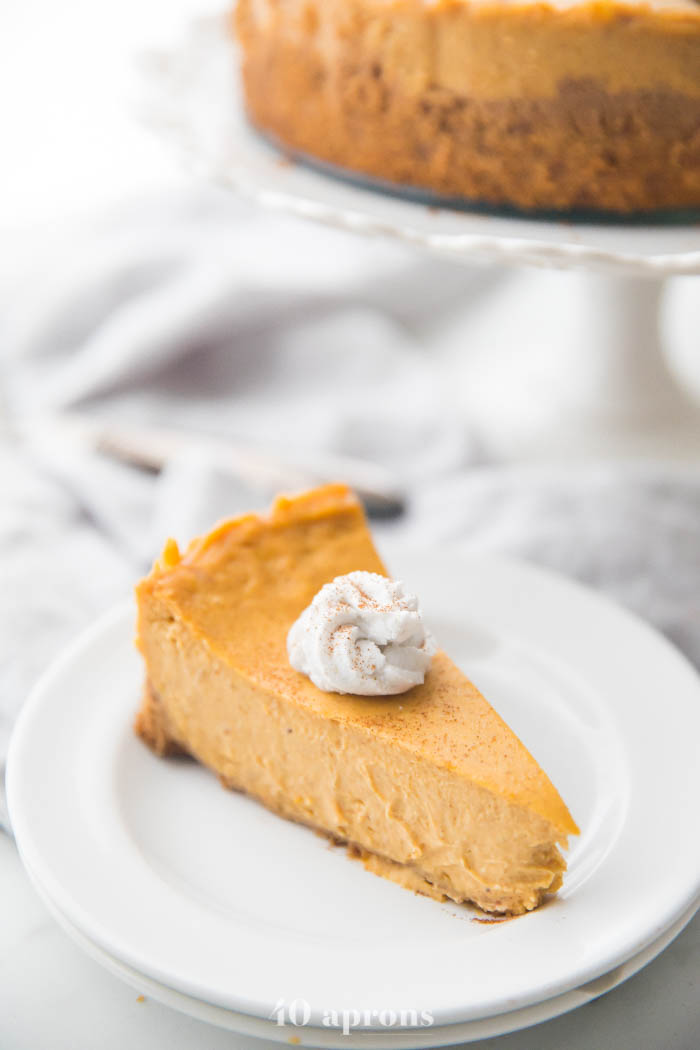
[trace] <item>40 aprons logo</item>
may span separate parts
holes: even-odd
[[[359,1028],[414,1028],[431,1027],[434,1023],[433,1014],[427,1010],[408,1009],[399,1011],[389,1010],[362,1010],[350,1009],[336,1010],[323,1010],[321,1021],[323,1027],[340,1031],[345,1035]],[[280,1027],[305,1027],[311,1023],[311,1006],[305,999],[297,998],[289,1002],[283,998],[279,998],[269,1017]]]

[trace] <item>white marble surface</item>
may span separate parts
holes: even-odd
[[[0,1047],[4,1050],[122,1050],[126,1046],[142,1050],[232,1050],[271,1050],[277,1044],[250,1039],[211,1027],[174,1012],[149,999],[139,1002],[138,992],[114,978],[75,947],[50,916],[32,889],[11,841],[0,834]],[[700,964],[700,916],[680,936],[653,964],[616,990],[573,1013],[519,1033],[471,1044],[473,1050],[658,1050],[697,1050],[700,1030],[700,996],[696,985]]]

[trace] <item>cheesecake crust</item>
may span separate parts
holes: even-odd
[[[239,0],[235,24],[242,46],[245,95],[251,121],[287,149],[355,173],[453,198],[530,210],[637,212],[700,207],[700,6],[694,4],[576,3],[562,8],[545,4],[446,0],[429,5],[412,0]]]
[[[134,720],[134,731],[153,752],[160,757],[171,757],[187,755],[187,750],[176,738],[174,729],[171,724],[166,711],[157,693],[148,677],[143,686],[141,705]]]

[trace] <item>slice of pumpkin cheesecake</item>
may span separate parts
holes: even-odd
[[[246,792],[283,817],[309,825],[346,844],[373,871],[430,896],[477,903],[484,911],[516,914],[533,909],[560,887],[566,865],[559,850],[578,829],[557,791],[528,750],[446,654],[437,650],[426,673],[416,672],[415,659],[425,668],[428,646],[416,650],[415,613],[399,610],[394,623],[409,649],[386,646],[389,690],[402,675],[410,688],[399,695],[352,695],[320,688],[290,662],[292,626],[300,624],[322,588],[339,578],[387,577],[358,502],[346,487],[333,484],[294,498],[278,498],[268,517],[249,515],[226,522],[182,552],[171,540],[150,574],[138,586],[138,644],[145,661],[146,681],[135,731],[159,754],[186,752],[216,772],[226,787]],[[375,682],[376,664],[361,643],[345,660],[346,680],[355,681],[360,672]],[[377,597],[360,590],[371,615],[376,622]],[[324,645],[338,625],[329,621],[318,636]]]

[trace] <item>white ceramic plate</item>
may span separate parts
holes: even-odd
[[[122,609],[94,628],[48,673],[22,711],[7,764],[9,807],[18,845],[35,878],[68,922],[111,957],[160,984],[206,1003],[265,1020],[280,999],[309,1002],[311,1024],[320,1026],[327,1011],[429,1011],[438,1026],[483,1019],[556,997],[593,980],[649,947],[693,908],[700,892],[700,839],[694,833],[700,784],[696,742],[700,733],[700,681],[684,659],[650,628],[580,587],[517,563],[401,554],[389,563],[420,595],[435,634],[529,746],[557,784],[583,831],[571,850],[566,884],[556,901],[532,914],[500,925],[481,926],[467,908],[435,904],[375,877],[307,830],[280,820],[246,798],[223,791],[207,771],[189,762],[157,760],[131,733],[142,670],[132,648],[132,612]]]
[[[406,200],[367,185],[342,180],[302,164],[280,163],[280,153],[266,144],[247,124],[240,95],[238,61],[226,19],[212,18],[194,22],[178,50],[148,57],[142,80],[141,115],[197,175],[241,193],[267,207],[363,234],[392,237],[456,261],[472,262],[477,259],[506,264],[594,268],[646,275],[700,273],[700,228],[695,215],[683,223],[578,223],[464,211]]]
[[[424,1050],[428,1047],[455,1045],[509,1033],[544,1022],[588,1003],[617,987],[657,957],[688,924],[696,911],[695,905],[649,947],[609,973],[576,989],[540,1003],[482,1020],[420,1030],[351,1031],[347,1034],[333,1030],[289,1025],[279,1027],[273,1022],[230,1011],[186,996],[144,976],[111,956],[92,942],[69,922],[46,895],[38,881],[28,872],[48,909],[67,934],[88,955],[114,975],[140,992],[161,1003],[204,1022],[245,1035],[289,1044],[294,1035],[301,1045],[331,1050]]]

